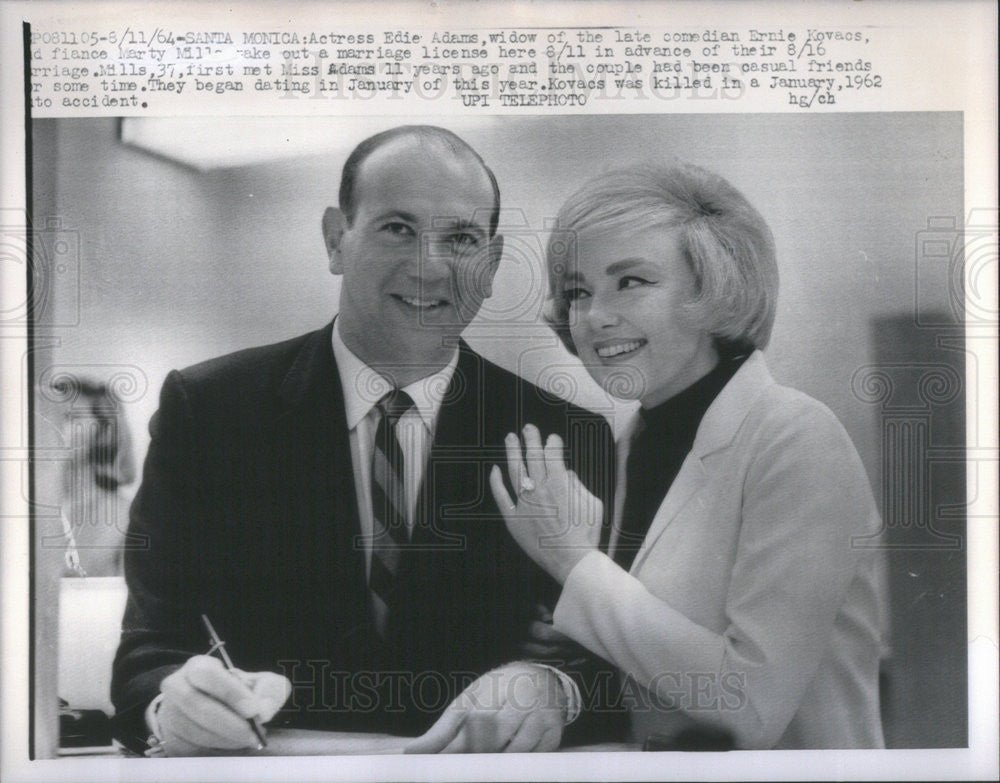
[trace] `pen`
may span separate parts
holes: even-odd
[[[209,634],[211,645],[210,654],[217,649],[228,672],[238,677],[234,666],[225,648],[225,642],[221,640],[207,616],[201,613],[201,618]],[[266,746],[266,742],[258,718],[249,718],[248,723],[259,743],[258,750]]]

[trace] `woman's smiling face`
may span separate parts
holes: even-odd
[[[569,306],[570,333],[578,355],[596,381],[612,394],[639,400],[647,408],[666,401],[708,373],[719,362],[712,335],[694,324],[682,305],[696,297],[696,282],[675,229],[663,227],[627,228],[589,229],[577,234],[576,257],[563,281],[563,292]]]

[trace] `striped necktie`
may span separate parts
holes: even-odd
[[[372,452],[371,481],[373,535],[370,579],[369,583],[375,626],[381,636],[385,639],[395,593],[398,585],[397,578],[402,552],[408,544],[404,482],[404,461],[403,452],[395,431],[398,420],[414,403],[405,392],[394,390],[383,397],[376,405],[379,418]]]

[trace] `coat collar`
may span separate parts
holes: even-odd
[[[284,414],[300,410],[309,412],[324,408],[332,402],[334,411],[345,416],[345,399],[337,363],[334,355],[332,338],[335,319],[324,327],[307,335],[292,364],[279,387],[279,396],[284,404]],[[455,385],[462,386],[462,377],[470,371],[476,355],[461,338],[457,343],[458,355],[447,368],[447,373],[441,376],[447,378],[448,382],[444,384],[437,382],[437,386],[443,386],[448,390],[435,401],[431,399],[433,390],[420,398],[428,404],[435,402],[438,406],[455,396]]]
[[[283,404],[282,415],[292,414],[297,411],[312,414],[317,410],[323,410],[332,405],[332,410],[344,419],[345,411],[343,391],[332,347],[333,320],[324,327],[305,336],[304,340],[290,368],[279,386],[278,395]],[[457,365],[451,374],[450,381],[441,401],[442,413],[458,397],[468,398],[470,390],[465,388],[471,379],[478,377],[481,360],[463,339],[459,339]]]
[[[697,457],[702,458],[730,444],[735,436],[753,403],[766,387],[776,385],[766,366],[763,354],[758,349],[752,353],[718,395],[706,412],[695,438],[691,453]]]
[[[704,462],[706,457],[730,446],[754,402],[767,387],[775,385],[760,351],[755,351],[743,364],[709,407],[698,429],[692,449],[685,460],[674,482],[657,512],[631,568],[633,573],[639,568],[658,538],[705,482],[708,474]]]
[[[333,355],[331,339],[333,325],[333,320],[323,328],[308,334],[279,388],[279,396],[286,406],[286,411],[312,407],[319,402],[323,408],[330,403],[330,394],[335,394],[339,407],[343,407],[342,395]]]

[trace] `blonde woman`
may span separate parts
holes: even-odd
[[[698,730],[725,732],[739,748],[867,748],[884,746],[878,701],[879,629],[877,563],[871,551],[852,547],[852,538],[879,531],[879,519],[861,460],[841,424],[822,403],[773,381],[763,355],[774,319],[778,279],[772,235],[758,212],[725,180],[697,167],[680,164],[667,167],[647,166],[605,174],[581,187],[563,206],[546,257],[554,304],[553,327],[599,384],[642,405],[632,432],[620,445],[618,488],[609,546],[600,540],[601,507],[565,467],[562,441],[553,436],[543,444],[535,427],[508,435],[506,474],[494,467],[490,485],[516,541],[563,586],[552,627],[619,667],[634,741]]]

